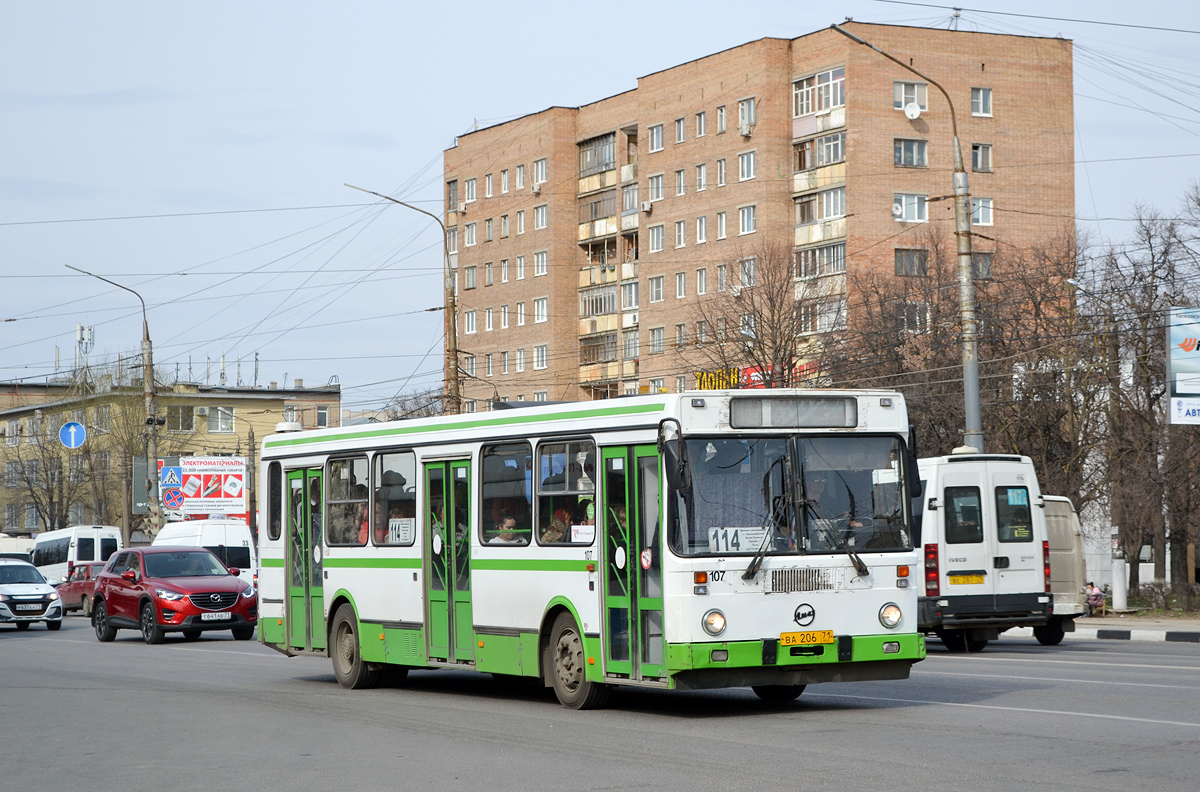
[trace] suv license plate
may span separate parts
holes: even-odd
[[[228,612],[206,612],[201,614],[201,621],[214,621],[229,620],[232,615]]]
[[[15,604],[15,610],[20,611],[32,611],[41,610],[43,606],[39,603],[30,603],[26,604]]]
[[[780,634],[780,644],[783,646],[794,646],[820,644],[829,644],[834,642],[833,630],[824,630],[822,631],[790,632]]]

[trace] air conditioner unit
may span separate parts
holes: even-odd
[[[457,213],[465,213],[467,209],[468,204],[464,202],[460,202],[457,207]]]
[[[537,183],[532,186],[531,190],[532,194],[536,196],[541,194],[542,190],[542,187],[540,183]]]
[[[643,201],[641,204],[641,211],[648,214],[652,212],[653,207],[653,203],[650,201]]]
[[[739,284],[731,283],[729,287],[729,291],[734,298],[740,297],[742,292],[742,288]]]
[[[748,123],[740,123],[739,126],[739,134],[743,136],[748,137],[752,135],[753,127],[755,125]]]
[[[198,417],[208,417],[210,408],[207,406],[200,406],[195,408],[195,415]]]

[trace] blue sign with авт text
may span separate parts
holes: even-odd
[[[60,440],[65,447],[69,449],[74,449],[80,447],[84,442],[86,438],[86,429],[80,422],[67,422],[60,428],[59,435]]]

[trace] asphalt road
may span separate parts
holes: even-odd
[[[404,687],[352,692],[337,687],[326,659],[283,657],[252,642],[235,642],[224,632],[191,643],[170,635],[164,645],[146,646],[133,631],[122,631],[113,644],[98,644],[86,620],[73,615],[58,633],[0,627],[0,790],[363,790],[392,789],[585,790],[639,789],[700,791],[732,789],[993,790],[1194,790],[1200,788],[1200,645],[1070,640],[1050,649],[1028,639],[1005,639],[977,655],[950,655],[931,639],[930,654],[907,681],[813,686],[792,705],[764,705],[747,689],[706,692],[626,691],[606,711],[565,711],[545,689],[470,672],[415,672]]]

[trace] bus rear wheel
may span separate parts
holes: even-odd
[[[330,632],[329,648],[335,676],[342,687],[349,689],[362,689],[374,687],[377,683],[379,674],[378,670],[371,667],[361,656],[357,620],[352,606],[347,603],[340,606],[336,612]]]
[[[751,689],[762,701],[779,703],[796,700],[804,691],[807,685],[754,685]]]
[[[556,696],[562,705],[570,709],[589,709],[603,707],[610,699],[612,691],[610,687],[586,679],[586,662],[582,636],[572,616],[564,611],[554,620],[548,647],[547,667]]]

